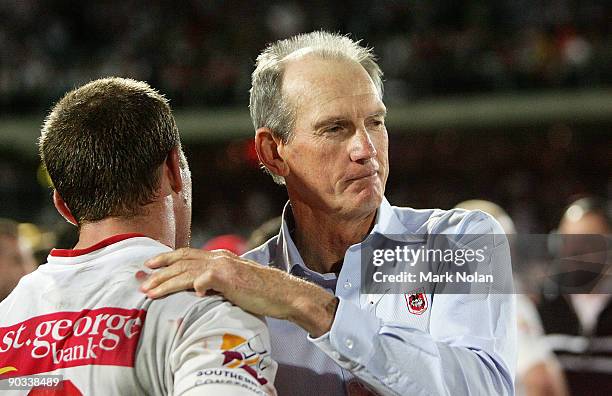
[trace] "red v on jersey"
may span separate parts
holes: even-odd
[[[145,237],[145,235],[138,233],[128,233],[124,234],[119,234],[105,239],[93,245],[86,248],[80,249],[52,249],[49,255],[56,257],[75,257],[82,256],[124,240],[137,237]]]

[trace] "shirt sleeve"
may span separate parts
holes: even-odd
[[[516,354],[515,296],[507,291],[503,293],[457,294],[437,294],[432,297],[429,332],[414,329],[403,323],[383,321],[372,312],[362,309],[354,303],[341,298],[335,318],[330,331],[319,338],[310,340],[341,366],[350,371],[381,395],[513,395]],[[488,265],[495,266],[498,271],[497,275],[511,278],[510,253],[507,240],[498,224],[487,215],[475,211],[480,214],[473,217],[469,223],[462,222],[466,235],[494,234],[495,241]]]
[[[196,303],[184,318],[178,329],[169,358],[169,368],[173,376],[173,395],[195,395],[261,396],[277,395],[273,385],[277,365],[270,357],[270,344],[268,331],[264,321],[219,298]]]

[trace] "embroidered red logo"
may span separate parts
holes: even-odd
[[[409,312],[416,315],[420,315],[427,310],[428,306],[427,298],[424,292],[417,291],[416,293],[410,293],[404,295],[405,297]]]
[[[105,365],[133,367],[141,329],[145,321],[146,311],[134,309],[130,310],[118,308],[102,308],[91,310],[85,310],[78,312],[59,312],[35,317],[9,327],[0,328],[0,367],[5,369],[0,374],[0,379],[48,372],[62,368],[89,365]]]

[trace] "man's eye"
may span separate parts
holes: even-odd
[[[325,132],[333,133],[337,133],[342,131],[343,129],[343,127],[339,125],[332,125],[334,126],[327,127],[325,130]]]
[[[384,120],[372,120],[370,123],[371,125],[375,127],[379,127],[384,126]]]

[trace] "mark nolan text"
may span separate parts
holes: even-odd
[[[455,272],[451,273],[447,272],[442,274],[437,274],[430,272],[422,272],[417,275],[417,274],[406,272],[402,272],[398,274],[384,274],[381,272],[375,272],[373,275],[374,282],[379,283],[391,282],[392,283],[407,283],[422,282],[445,283],[493,283],[493,274],[480,274],[477,272],[472,273],[468,272]]]

